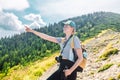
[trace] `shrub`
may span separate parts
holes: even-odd
[[[120,79],[120,73],[118,73],[117,78],[118,79]]]
[[[109,78],[107,79],[109,80],[117,80],[115,78],[111,77]]]
[[[120,63],[119,62],[118,67],[120,67]]]
[[[111,49],[108,49],[105,51],[103,53],[99,58],[103,60],[109,59],[107,58],[111,55],[117,54],[118,53],[118,49],[114,48],[109,48]]]
[[[99,72],[106,70],[112,66],[113,64],[111,62],[110,64],[106,64],[99,68],[98,71]]]
[[[94,75],[94,73],[96,72],[92,71],[91,70],[90,75]]]

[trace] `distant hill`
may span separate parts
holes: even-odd
[[[8,69],[14,66],[19,64],[21,65],[25,65],[31,62],[33,62],[37,60],[41,59],[46,56],[48,56],[55,52],[55,51],[59,50],[59,46],[55,44],[41,39],[34,35],[30,33],[23,33],[20,35],[16,35],[10,38],[4,38],[0,39],[0,70],[1,72],[5,72],[7,74]],[[76,35],[83,41],[87,39],[95,36],[100,32],[103,30],[111,28],[112,29],[118,31],[120,31],[120,14],[113,13],[109,12],[96,12],[96,13],[85,15],[80,16],[72,18],[68,18],[76,22],[77,26],[77,31]],[[62,29],[63,30],[62,22],[66,20],[64,20],[58,23],[50,24],[49,25],[39,29],[35,29],[38,31],[45,33],[49,35],[56,36],[54,37],[64,36]],[[69,19],[65,19],[67,20]]]

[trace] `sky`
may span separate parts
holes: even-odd
[[[119,13],[120,15],[120,0],[0,0],[0,38],[3,37],[7,36],[11,36],[15,34],[19,34],[25,31],[25,30],[24,26],[26,25],[33,29],[34,28],[38,28],[46,26],[44,25],[53,24],[55,21],[56,23],[58,22],[65,19],[78,16],[95,12],[103,11],[110,12]]]

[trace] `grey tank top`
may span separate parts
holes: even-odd
[[[67,43],[64,49],[62,54],[60,55],[64,56],[62,57],[67,59],[74,62],[74,54],[72,50],[71,44],[72,38],[67,42]],[[81,48],[81,44],[79,38],[76,36],[72,37],[74,38],[73,42],[74,40],[74,49],[76,49]],[[60,46],[60,47],[62,51],[63,47],[65,41],[62,40],[65,38],[59,37],[56,38]]]

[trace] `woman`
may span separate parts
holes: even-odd
[[[76,70],[80,62],[82,62],[83,58],[81,46],[79,38],[76,36],[74,36],[74,49],[76,53],[76,54],[78,57],[76,61],[75,62],[74,57],[73,50],[70,45],[71,43],[71,39],[73,36],[75,32],[75,30],[76,24],[71,20],[69,20],[63,23],[64,25],[63,32],[64,32],[66,36],[63,38],[57,37],[53,37],[43,33],[39,32],[36,31],[31,29],[26,26],[24,27],[26,27],[26,31],[29,32],[30,32],[38,36],[43,39],[56,43],[60,44],[61,48],[61,52],[62,50],[61,55],[62,55],[59,68],[56,72],[51,75],[47,80],[76,80],[77,74],[77,70]],[[72,63],[70,62],[74,62],[74,64]],[[81,67],[81,71],[82,73],[82,69]],[[63,47],[64,45],[64,49]]]

